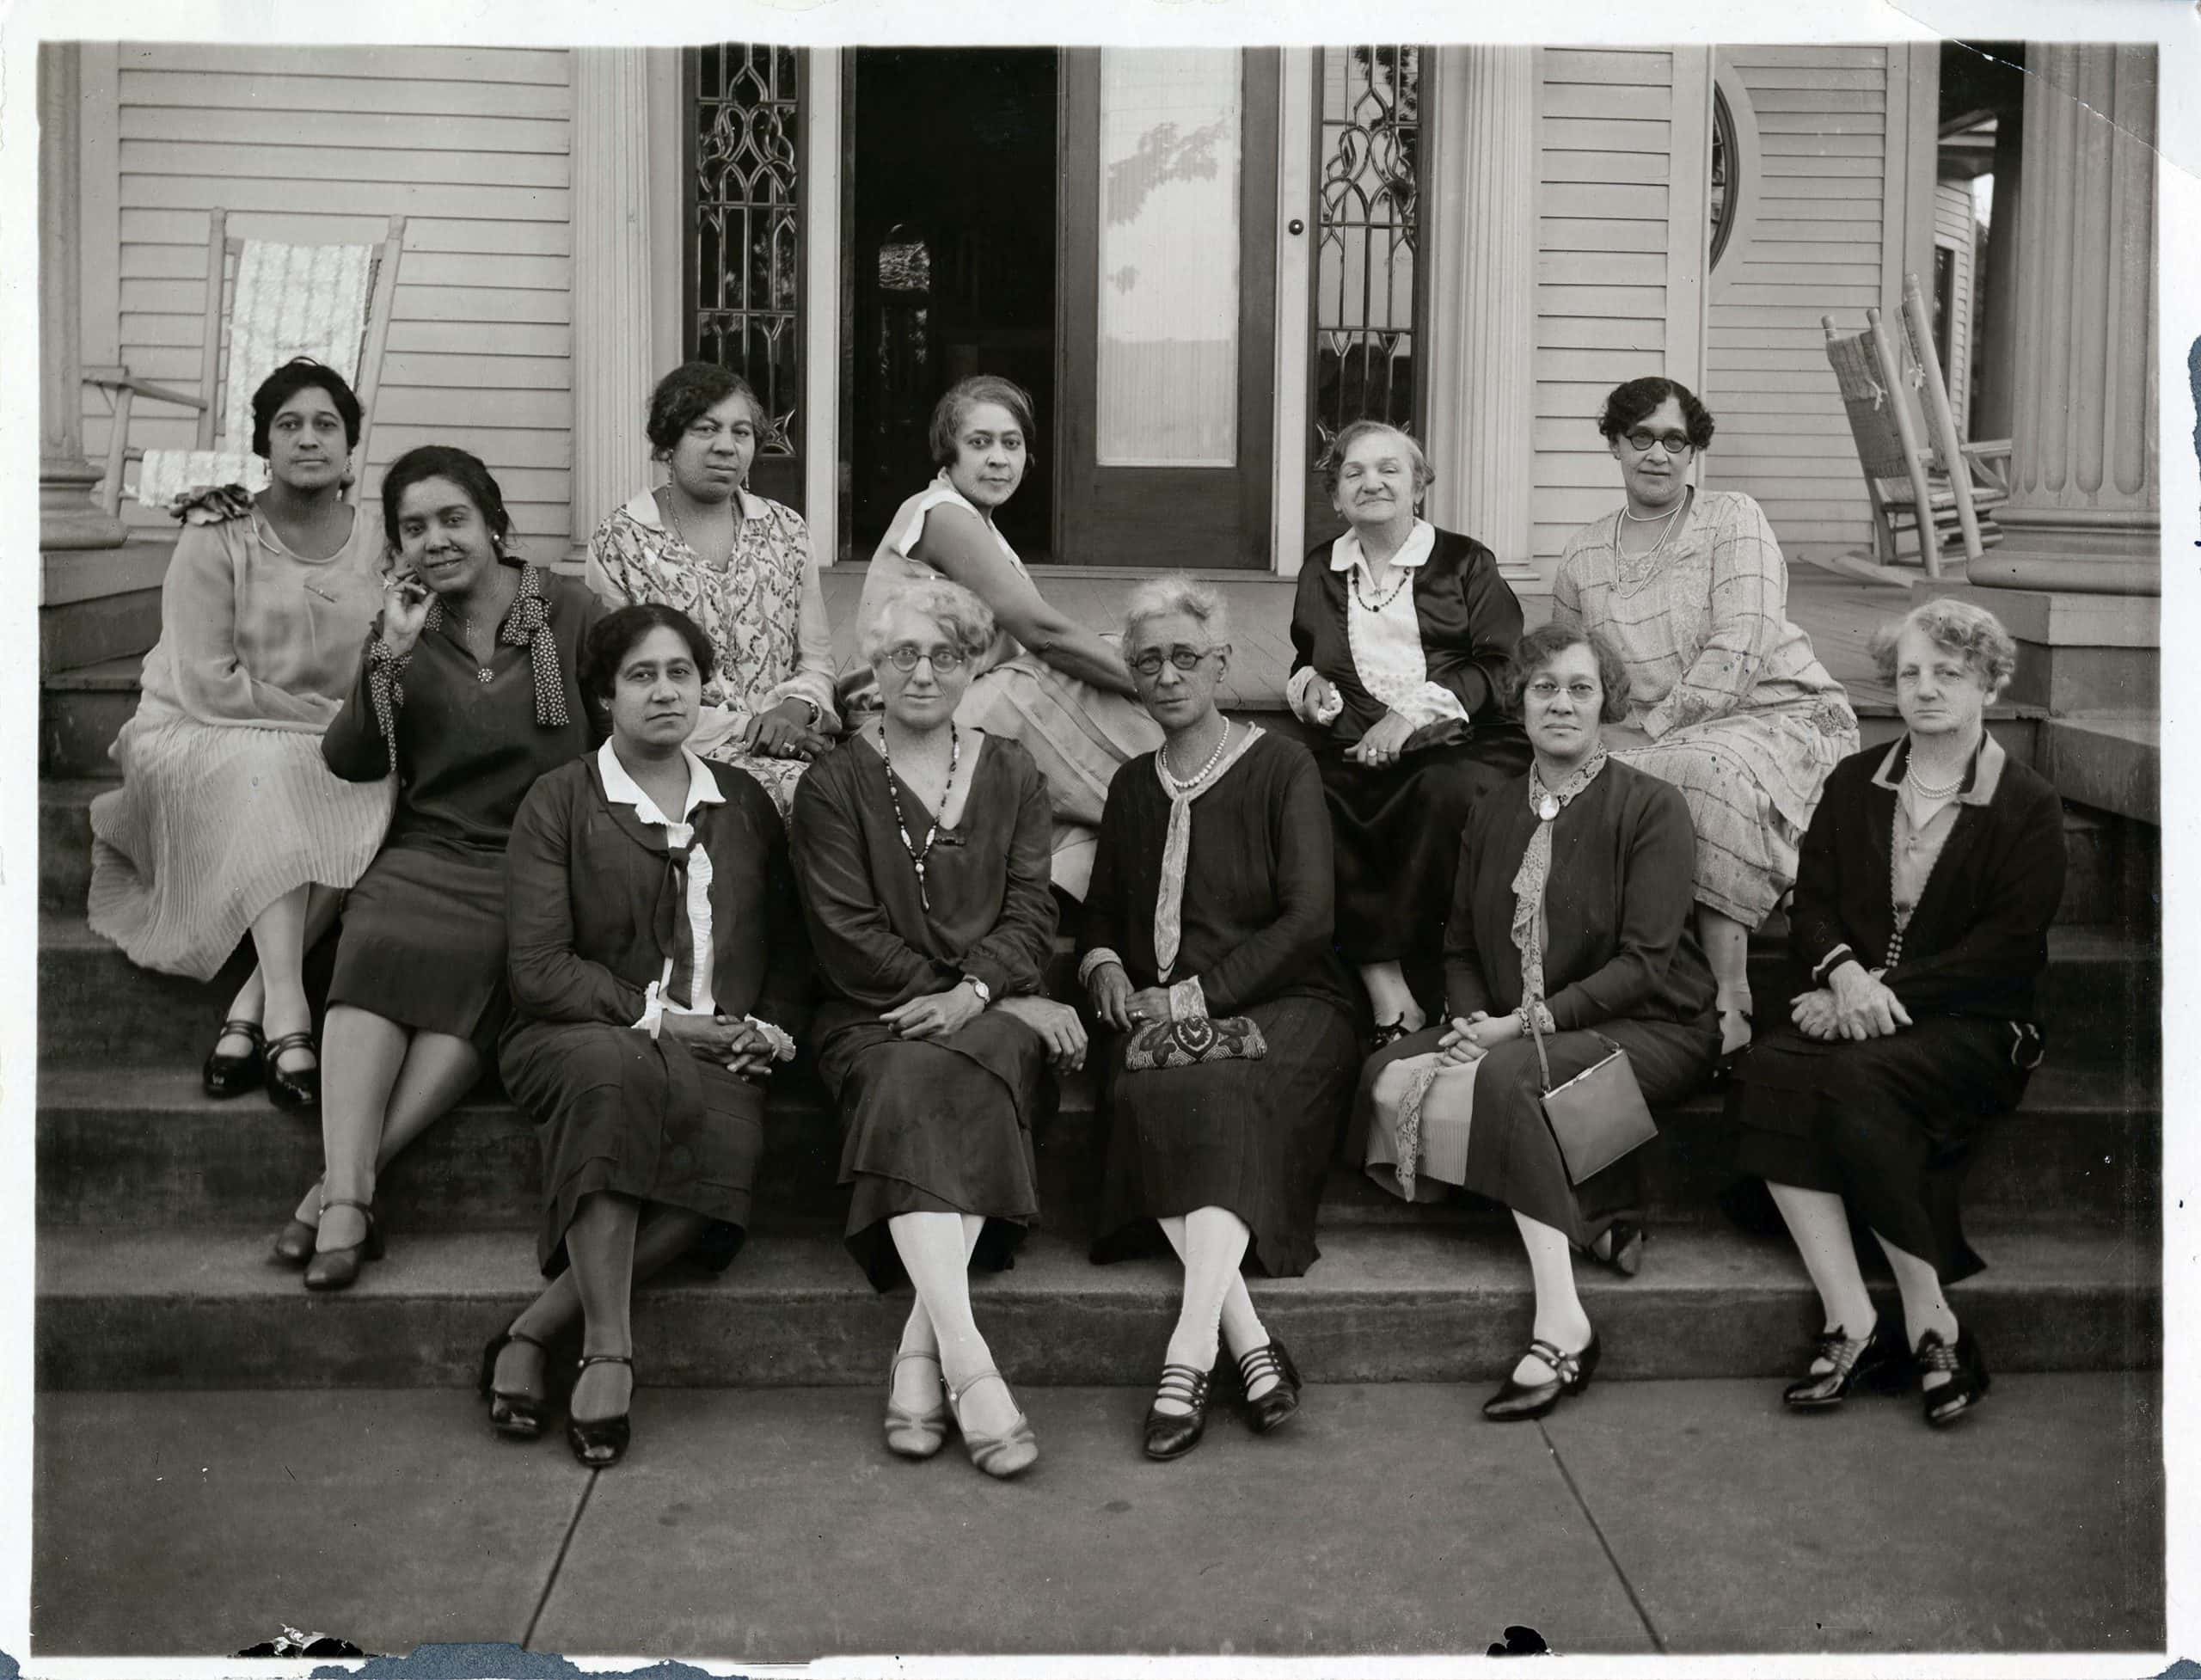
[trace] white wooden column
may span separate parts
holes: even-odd
[[[658,374],[653,341],[650,54],[642,48],[579,47],[573,52],[573,463],[571,502],[572,560],[582,556],[597,524],[653,479],[643,427],[648,394]]]
[[[1493,550],[1510,579],[1536,582],[1531,524],[1534,395],[1534,291],[1537,247],[1535,193],[1538,158],[1534,48],[1481,46],[1433,48],[1433,76],[1427,77],[1425,233],[1419,282],[1429,299],[1425,448],[1436,476],[1426,510],[1433,523],[1476,537]]]
[[[40,535],[42,551],[118,548],[125,541],[124,527],[91,500],[102,473],[86,460],[83,443],[80,181],[82,126],[79,47],[74,44],[46,43],[38,48],[39,181],[40,453]]]
[[[802,306],[804,405],[805,517],[814,556],[821,568],[834,564],[839,549],[841,345],[840,340],[843,257],[841,241],[842,69],[841,49],[819,47],[809,50],[803,100],[805,131],[802,178],[799,183],[805,278]]]
[[[2005,540],[1968,569],[1975,585],[2149,596],[2160,592],[2160,487],[2157,443],[2157,339],[2155,297],[2156,65],[2152,45],[2028,43],[2024,120],[2025,163],[2015,253],[2019,270],[2009,501],[1996,514]]]

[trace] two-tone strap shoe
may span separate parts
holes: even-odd
[[[1197,1446],[1205,1432],[1211,1390],[1211,1374],[1182,1364],[1165,1364],[1156,1393],[1156,1405],[1150,1407],[1143,1424],[1144,1451],[1149,1457],[1162,1462],[1180,1457]],[[1175,1401],[1189,1408],[1184,1411],[1162,1411],[1157,1403],[1165,1400]]]
[[[1865,1338],[1851,1338],[1842,1326],[1820,1334],[1815,1345],[1812,1360],[1829,1365],[1825,1372],[1811,1371],[1783,1389],[1782,1400],[1788,1407],[1801,1410],[1823,1409],[1840,1405],[1859,1384],[1883,1388],[1899,1386],[1910,1356],[1899,1333],[1885,1315],[1878,1316]]]
[[[984,1473],[1003,1481],[1019,1475],[1035,1462],[1039,1451],[1027,1417],[1019,1408],[1010,1426],[1000,1435],[989,1436],[974,1432],[963,1423],[960,1408],[964,1396],[980,1383],[989,1380],[1002,1383],[1005,1394],[1009,1392],[1005,1380],[996,1370],[989,1368],[949,1392],[949,1407],[972,1463]]]
[[[922,1460],[935,1456],[944,1445],[949,1417],[942,1383],[935,1384],[935,1392],[942,1395],[931,1407],[921,1412],[901,1405],[895,1397],[898,1370],[906,1361],[927,1362],[938,1370],[939,1358],[935,1352],[912,1351],[898,1352],[890,1368],[889,1388],[884,1422],[885,1442],[889,1450],[905,1458]]]
[[[229,1099],[258,1088],[262,1083],[266,1064],[265,1042],[260,1023],[238,1018],[224,1021],[214,1049],[202,1066],[202,1087],[208,1097]],[[248,1039],[248,1050],[242,1055],[220,1054],[221,1039],[235,1036]]]
[[[264,1080],[271,1105],[290,1113],[318,1107],[321,1098],[321,1070],[314,1034],[309,1030],[287,1034],[267,1042],[264,1055]],[[285,1069],[279,1064],[282,1056],[301,1051],[315,1054],[316,1059],[311,1065],[298,1069]]]
[[[1499,1391],[1483,1404],[1483,1415],[1494,1421],[1527,1420],[1542,1417],[1553,1410],[1562,1398],[1579,1395],[1587,1388],[1601,1354],[1601,1346],[1594,1331],[1587,1345],[1577,1353],[1566,1353],[1548,1340],[1540,1338],[1530,1340],[1526,1354],[1538,1358],[1554,1371],[1554,1376],[1542,1383],[1521,1383],[1509,1375]]]
[[[1929,1426],[1944,1428],[1958,1421],[1979,1402],[1989,1388],[1989,1377],[1975,1338],[1960,1327],[1956,1344],[1951,1347],[1936,1331],[1928,1331],[1921,1339],[1915,1355],[1920,1372],[1941,1371],[1949,1373],[1948,1382],[1922,1389],[1924,1419]]]
[[[1295,1414],[1300,1405],[1302,1380],[1286,1348],[1273,1336],[1269,1342],[1240,1357],[1237,1364],[1250,1425],[1257,1433],[1266,1433],[1277,1429]],[[1250,1393],[1256,1383],[1272,1376],[1275,1383],[1256,1400]]]
[[[488,1418],[494,1432],[506,1438],[525,1441],[538,1439],[543,1429],[549,1402],[546,1395],[517,1393],[495,1388],[495,1368],[503,1352],[512,1343],[523,1343],[547,1354],[546,1344],[524,1333],[509,1328],[492,1338],[484,1349],[478,1388],[479,1395],[489,1401]]]

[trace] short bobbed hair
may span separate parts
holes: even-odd
[[[255,389],[252,400],[253,426],[250,448],[254,455],[265,460],[270,457],[272,422],[285,405],[302,389],[316,387],[327,393],[344,425],[348,449],[357,450],[363,424],[363,408],[351,386],[337,371],[303,355],[285,363],[270,373]]]
[[[1682,383],[1661,377],[1646,376],[1621,383],[1608,395],[1597,421],[1599,432],[1609,444],[1617,441],[1654,412],[1670,397],[1677,402],[1683,412],[1686,433],[1694,450],[1701,452],[1709,448],[1716,426],[1713,417],[1701,401]]]
[[[996,634],[994,613],[975,593],[958,584],[942,579],[914,583],[888,596],[863,635],[859,653],[866,665],[877,667],[890,644],[886,628],[892,620],[903,612],[912,612],[931,622],[948,643],[970,660],[980,657],[991,647]]]
[[[1588,647],[1595,659],[1603,695],[1599,715],[1602,721],[1620,722],[1628,715],[1631,686],[1627,670],[1616,652],[1603,638],[1584,628],[1554,623],[1546,624],[1523,635],[1505,681],[1504,702],[1516,718],[1524,715],[1523,695],[1529,684],[1560,653],[1574,647]]]
[[[1977,678],[1990,697],[2000,693],[2014,673],[2017,662],[2017,643],[1994,613],[1979,604],[1941,597],[1919,604],[1901,619],[1883,625],[1873,634],[1868,647],[1881,680],[1892,687],[1896,679],[1898,641],[1908,629],[1917,628],[1939,649],[1958,655]]]
[[[1199,622],[1212,648],[1228,645],[1229,634],[1228,610],[1221,592],[1182,573],[1171,573],[1149,579],[1137,585],[1131,592],[1125,608],[1122,623],[1123,638],[1127,645],[1140,624],[1152,619],[1182,614]]]
[[[1334,496],[1339,485],[1342,466],[1352,446],[1364,437],[1378,433],[1394,434],[1401,441],[1412,465],[1416,496],[1421,495],[1434,481],[1434,475],[1418,441],[1401,426],[1378,419],[1363,418],[1349,423],[1336,433],[1317,464],[1325,493]]]
[[[684,363],[662,377],[653,390],[646,420],[646,434],[653,449],[663,454],[674,450],[690,425],[733,395],[745,397],[760,435],[763,426],[763,409],[752,387],[744,377],[717,363],[698,360]]]
[[[404,493],[416,484],[435,478],[444,478],[460,487],[488,525],[501,558],[512,559],[503,552],[511,542],[511,521],[499,484],[481,460],[464,450],[444,445],[420,445],[402,454],[387,469],[381,487],[386,538],[392,551],[401,549],[400,510]]]
[[[628,654],[655,629],[661,628],[674,630],[686,643],[702,683],[708,684],[715,669],[714,651],[707,635],[690,616],[673,606],[654,602],[626,605],[610,612],[591,627],[579,651],[577,676],[582,692],[608,702],[616,689],[618,671]]]
[[[940,398],[934,409],[929,427],[929,441],[935,466],[951,466],[958,457],[959,433],[969,409],[981,403],[996,403],[1007,409],[1022,432],[1027,451],[1033,448],[1036,433],[1033,402],[1030,395],[1013,381],[998,375],[974,376],[958,382]]]

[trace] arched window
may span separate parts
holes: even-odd
[[[1714,89],[1709,192],[1710,246],[1708,268],[1716,268],[1731,235],[1739,205],[1738,152],[1733,117],[1724,91],[1715,85]]]

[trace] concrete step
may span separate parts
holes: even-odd
[[[529,1244],[510,1233],[404,1236],[348,1293],[308,1296],[296,1273],[269,1262],[258,1234],[52,1231],[42,1235],[38,1281],[37,1382],[41,1389],[458,1386],[473,1382],[481,1346],[539,1287]],[[1528,1270],[1511,1231],[1343,1230],[1325,1235],[1323,1257],[1303,1278],[1251,1283],[1264,1321],[1286,1341],[1314,1382],[1489,1380],[1507,1366],[1525,1340],[1532,1309]],[[868,1385],[880,1381],[907,1308],[907,1295],[875,1296],[833,1236],[757,1237],[720,1278],[677,1268],[639,1292],[635,1329],[647,1383],[677,1386]],[[1640,1277],[1624,1280],[1585,1266],[1581,1293],[1605,1348],[1600,1374],[1611,1377],[1769,1376],[1789,1372],[1818,1324],[1815,1297],[1793,1252],[1774,1239],[1676,1230],[1654,1245]],[[1996,1370],[2123,1369],[2160,1363],[2160,1257],[2110,1239],[2068,1230],[1981,1228],[1973,1236],[1991,1267],[1953,1291],[1953,1303]],[[1150,1383],[1175,1310],[1179,1269],[1158,1260],[1094,1267],[1079,1245],[1042,1231],[1009,1272],[973,1281],[978,1317],[1002,1368],[1021,1384]],[[1897,1310],[1891,1287],[1881,1285],[1881,1310]]]
[[[68,778],[110,775],[114,768],[107,753],[120,730],[136,711],[143,655],[114,658],[46,676],[41,682],[39,771],[41,777]]]
[[[316,1121],[273,1110],[257,1094],[223,1102],[205,1096],[192,1068],[54,1069],[41,1074],[37,1097],[37,1215],[41,1229],[232,1228],[271,1235],[322,1166]],[[1985,1216],[2083,1223],[2098,1230],[2152,1234],[2159,1221],[2161,1104],[2155,1080],[2049,1064],[2037,1072],[2021,1108],[1988,1130],[1966,1180],[1966,1206]],[[393,1231],[534,1230],[540,1205],[540,1154],[532,1123],[492,1088],[462,1105],[391,1166],[378,1198]],[[840,1132],[819,1087],[796,1073],[774,1094],[755,1205],[758,1231],[837,1231],[846,1195],[837,1184]],[[1719,1093],[1707,1091],[1662,1115],[1662,1137],[1644,1153],[1646,1207],[1655,1224],[1718,1223],[1720,1195],[1732,1178],[1733,1133]],[[1084,1232],[1094,1217],[1105,1133],[1089,1073],[1065,1080],[1058,1114],[1037,1138],[1042,1204],[1049,1218]],[[1322,1225],[1418,1228],[1471,1224],[1502,1217],[1479,1199],[1410,1205],[1386,1192],[1352,1162],[1332,1168]]]
[[[39,921],[40,1065],[55,1066],[194,1064],[204,1057],[230,1000],[250,971],[248,942],[214,980],[205,984],[140,969],[89,928],[80,911],[42,911]],[[2161,953],[2151,927],[2143,936],[2128,937],[2097,928],[2058,927],[2051,935],[2051,966],[2038,990],[2051,1053],[2060,1063],[2143,1066],[2160,1058]],[[1770,926],[1752,944],[1750,968],[1754,994],[1770,1008],[1788,982],[1781,944]],[[1068,997],[1075,992],[1065,941],[1055,966],[1056,994]],[[325,973],[330,949],[326,942],[308,961],[308,990],[316,997],[315,967]]]

